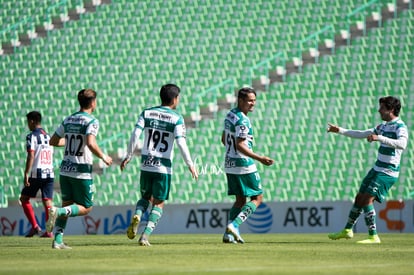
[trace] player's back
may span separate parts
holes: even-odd
[[[90,134],[97,136],[99,126],[99,122],[93,115],[83,112],[77,112],[65,118],[65,119],[57,130],[56,133],[60,136],[65,138],[64,160],[61,165],[61,174],[78,178],[89,178],[91,177],[93,158],[92,153],[86,144],[86,136]]]
[[[54,178],[53,157],[53,147],[49,143],[50,137],[44,129],[40,128],[36,128],[36,129],[26,136],[27,144],[27,151],[33,151],[35,156],[31,172],[31,177],[36,178]]]
[[[162,106],[149,108],[143,111],[138,122],[139,126],[144,129],[144,141],[142,149],[142,165],[141,170],[150,171],[170,174],[172,163],[174,142],[176,138],[185,137],[185,124],[182,116],[170,108]]]

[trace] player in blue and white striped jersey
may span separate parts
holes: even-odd
[[[48,218],[48,210],[52,207],[54,179],[53,158],[53,147],[49,145],[50,135],[42,128],[41,123],[42,117],[40,113],[36,111],[31,111],[26,115],[28,127],[31,131],[26,137],[27,156],[24,174],[24,186],[21,192],[20,199],[23,210],[32,227],[26,236],[27,237],[32,237],[39,234],[43,237],[52,237],[47,231],[43,234],[40,226],[38,225],[30,199],[36,197],[38,191],[41,190],[42,201],[45,209],[46,217],[46,221]]]
[[[398,98],[391,96],[379,98],[379,112],[384,123],[380,124],[374,128],[362,131],[360,130],[349,130],[330,124],[327,131],[341,134],[353,138],[365,139],[369,142],[377,141],[380,142],[377,159],[373,167],[363,180],[353,206],[349,214],[348,222],[343,230],[337,233],[328,234],[329,239],[337,239],[344,238],[348,239],[353,237],[353,228],[358,218],[363,211],[365,214],[365,220],[369,230],[369,235],[368,239],[357,242],[363,244],[381,243],[376,228],[376,213],[373,204],[375,200],[381,203],[385,200],[389,190],[397,180],[399,175],[401,156],[407,145],[408,139],[408,132],[406,124],[398,117],[401,109],[401,104]]]

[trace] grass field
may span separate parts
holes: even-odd
[[[199,274],[345,274],[412,274],[414,270],[414,234],[380,234],[382,243],[378,245],[361,245],[354,242],[365,238],[365,234],[355,234],[354,240],[329,241],[326,234],[243,234],[246,244],[221,244],[221,235],[159,235],[155,234],[150,238],[152,247],[139,247],[136,241],[129,241],[124,235],[65,236],[65,242],[73,248],[72,250],[51,250],[51,239],[15,237],[0,237],[0,274]]]

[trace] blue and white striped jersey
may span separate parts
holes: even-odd
[[[50,136],[48,134],[43,128],[37,128],[26,136],[26,144],[27,152],[34,152],[34,160],[30,174],[30,178],[37,178],[41,179],[50,178],[54,178],[53,159],[53,146],[49,145]]]

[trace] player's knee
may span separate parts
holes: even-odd
[[[261,204],[263,200],[263,195],[259,195],[251,197],[251,201],[253,201],[257,206]]]
[[[91,207],[87,208],[84,209],[84,215],[86,215],[90,213],[92,211],[93,207],[92,205]]]

